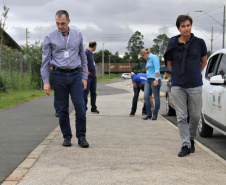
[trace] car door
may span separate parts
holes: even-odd
[[[221,130],[226,131],[226,102],[226,86],[224,85],[211,85],[212,97],[212,117],[211,124],[212,124]],[[223,55],[220,57],[219,65],[218,63],[216,74],[217,72],[217,75],[221,75],[223,79],[226,79],[226,56],[225,54],[221,54]]]
[[[203,71],[203,85],[202,102],[203,100],[202,112],[205,122],[210,123],[210,120],[213,114],[213,88],[215,87],[210,84],[210,79],[211,77],[216,75],[217,71],[217,65],[222,55],[221,54],[217,54],[212,56],[208,59],[208,61],[207,65]]]

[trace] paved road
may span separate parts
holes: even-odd
[[[55,129],[58,124],[58,118],[55,117],[55,112],[53,106],[53,96],[47,97],[38,98],[29,102],[7,109],[0,111],[0,175],[0,183],[26,158],[30,152],[34,150],[49,134],[51,132]],[[116,94],[127,93],[126,90],[119,89],[107,86],[105,86],[109,83],[102,83],[98,84],[98,96],[112,94]],[[72,104],[70,104],[70,113],[73,109]]]
[[[220,156],[224,159],[226,160],[226,145],[225,147],[226,141],[226,136],[225,136],[219,132],[215,130],[214,131],[213,136],[210,138],[203,138],[199,136],[198,131],[197,133],[197,137],[196,139],[201,143],[214,152]],[[175,125],[177,125],[176,120],[176,116],[167,116],[166,113],[165,106],[166,108],[165,98],[161,98],[161,107],[160,114]],[[166,91],[166,83],[163,82],[161,89],[162,91]]]

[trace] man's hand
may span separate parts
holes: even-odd
[[[82,79],[83,86],[83,90],[87,89],[87,80],[86,79]]]
[[[49,97],[51,89],[50,86],[50,84],[48,83],[43,85],[45,86],[43,87],[45,94],[47,94]]]

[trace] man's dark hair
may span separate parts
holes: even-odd
[[[57,10],[56,17],[57,15],[60,19],[64,13],[65,17],[66,15],[66,20],[69,20],[69,15],[67,11],[65,10],[59,10],[58,12]]]
[[[176,24],[177,28],[179,28],[182,22],[189,20],[191,25],[192,25],[193,21],[191,17],[188,15],[180,15],[177,17]]]
[[[95,42],[92,41],[90,42],[89,43],[89,47],[92,48],[96,46],[96,42],[94,41]]]
[[[140,84],[140,88],[143,92],[144,90],[145,82],[144,84],[144,82]]]

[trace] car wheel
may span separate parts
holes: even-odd
[[[167,94],[166,97],[166,112],[168,116],[175,116],[176,114],[175,110],[169,105],[169,98]]]
[[[198,131],[200,136],[203,137],[211,137],[213,133],[213,128],[206,124],[203,118],[203,116],[202,114],[198,125]]]

